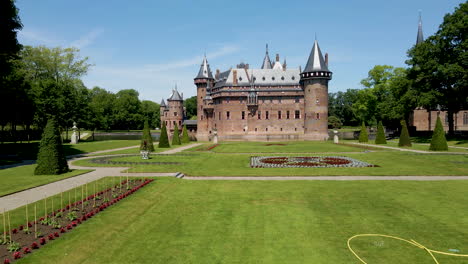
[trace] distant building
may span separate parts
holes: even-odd
[[[437,116],[440,116],[444,128],[447,132],[449,128],[448,118],[448,114],[446,111],[432,110],[428,110],[420,107],[414,110],[410,117],[410,126],[415,127],[416,131],[433,131],[435,127]],[[457,113],[453,113],[454,127],[454,131],[468,131],[468,110],[461,110]],[[417,37],[416,41],[416,45],[424,41],[423,37],[422,24],[421,16],[419,19]]]

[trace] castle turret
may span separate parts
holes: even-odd
[[[329,71],[328,66],[321,53],[317,40],[315,40],[313,47],[306,65],[303,72],[300,73],[301,78],[300,82],[301,86],[304,91],[304,140],[324,140],[328,139],[328,83],[332,76],[332,72]]]
[[[272,69],[272,65],[269,55],[268,48],[268,44],[266,44],[266,51],[264,59],[262,64],[261,69]]]
[[[210,91],[213,86],[214,82],[213,76],[206,58],[206,56],[204,56],[198,75],[194,78],[194,82],[197,87],[197,140],[202,141],[208,141],[211,133],[211,121],[213,117],[213,107],[210,95]]]
[[[177,86],[172,90],[172,94],[171,97],[167,99],[167,115],[166,119],[167,123],[167,127],[168,131],[173,131],[176,123],[179,129],[182,125],[182,122],[184,118],[183,103],[183,99],[182,97],[177,90]]]
[[[164,99],[162,99],[160,105],[160,114],[161,128],[163,124],[164,122],[165,124],[167,117],[167,106]],[[167,127],[167,124],[166,125]]]

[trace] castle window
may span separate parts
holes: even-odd
[[[295,98],[295,103],[299,103],[300,99],[299,101],[299,98]]]
[[[468,125],[468,112],[464,112],[463,119],[463,123],[464,125]]]
[[[173,125],[175,126],[176,125],[176,121],[173,121]]]
[[[320,114],[318,113],[316,113],[316,119],[320,120],[318,119],[320,119]]]
[[[278,103],[282,104],[280,103],[282,103],[282,99],[280,97],[278,100]]]
[[[287,111],[286,114],[286,119],[290,119],[290,111]]]
[[[294,80],[295,80],[295,77],[293,75],[291,79]]]
[[[280,128],[280,131],[283,131],[283,128]]]
[[[181,127],[181,121],[179,121],[179,127]]]
[[[226,113],[226,117],[229,121],[230,117],[230,113],[228,110]]]
[[[256,81],[256,77],[253,77],[253,81]]]
[[[295,110],[295,119],[300,119],[300,111],[299,110]]]
[[[255,128],[255,132],[257,132],[257,128]]]
[[[272,77],[273,82],[275,79],[275,77]]]
[[[174,112],[174,116],[177,116],[177,112]]]
[[[246,119],[245,118],[245,111],[242,111],[241,116],[242,120]]]
[[[285,81],[283,80],[285,79],[284,76],[283,77],[282,75],[281,80]]]
[[[281,111],[278,111],[278,119],[281,119],[282,117],[282,116],[281,113],[282,115]]]
[[[261,111],[258,111],[258,118],[260,121],[261,117]]]
[[[297,131],[297,128],[295,128],[295,131]]]
[[[319,99],[317,97],[316,102],[316,104],[319,105]]]
[[[262,77],[262,80],[265,81],[265,77]]]
[[[269,111],[265,111],[267,112],[264,114],[266,114],[265,118],[268,119],[269,119]]]
[[[242,81],[242,77],[239,77],[239,81]]]
[[[268,128],[266,128],[265,131],[268,131]]]
[[[165,114],[165,117],[167,117],[167,111]]]

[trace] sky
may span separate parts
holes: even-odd
[[[265,43],[269,45],[271,60],[278,53],[282,62],[285,57],[288,67],[304,67],[316,36],[323,53],[329,53],[329,68],[334,73],[329,85],[329,92],[345,91],[350,88],[362,88],[359,83],[373,66],[385,64],[405,68],[406,52],[416,41],[419,11],[422,15],[424,37],[434,34],[443,20],[444,14],[451,13],[463,0],[374,0],[350,1],[340,0],[272,1],[174,0],[169,1],[147,0],[130,1],[126,0],[85,0],[75,1],[53,0],[15,0],[24,29],[17,36],[22,45],[44,45],[50,47],[78,47],[82,57],[88,57],[92,66],[83,80],[88,89],[97,86],[113,92],[123,89],[134,89],[138,91],[140,99],[160,102],[162,98],[167,99],[175,85],[185,98],[196,94],[196,88],[193,82],[205,53],[213,73],[218,69],[224,71],[242,62],[249,63],[250,67],[259,68],[265,55]]]

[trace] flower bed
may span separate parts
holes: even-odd
[[[251,157],[250,166],[253,168],[303,168],[314,167],[318,168],[335,167],[378,167],[374,165],[354,159],[348,157],[338,156],[328,156],[306,157],[268,156],[255,156]]]
[[[196,149],[196,151],[209,151],[213,149],[218,146],[220,145],[218,144],[212,144],[214,145],[204,146]]]
[[[113,188],[109,188],[89,196],[81,201],[76,202],[65,206],[65,208],[57,210],[34,221],[28,223],[27,227],[22,225],[11,230],[12,237],[11,244],[7,238],[7,242],[0,241],[0,260],[4,263],[10,263],[23,257],[27,254],[31,253],[40,248],[44,245],[53,241],[66,233],[71,231],[79,225],[88,220],[101,211],[127,197],[154,180],[150,179],[138,179],[136,180],[124,181]],[[0,240],[4,238],[4,234],[0,233]],[[35,234],[35,226],[37,230]],[[9,230],[6,234],[10,234]]]

